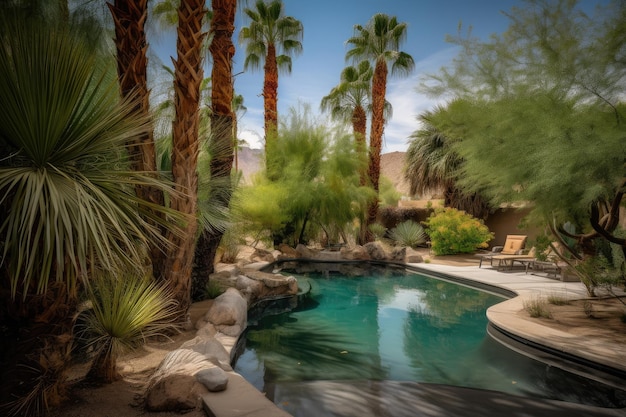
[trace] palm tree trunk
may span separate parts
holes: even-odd
[[[360,161],[364,160],[366,153],[366,128],[367,118],[366,113],[362,106],[356,106],[353,111],[352,118],[353,131],[355,138],[355,143],[357,155]],[[363,244],[372,239],[371,238],[367,227],[367,213],[362,213],[359,220],[362,226],[359,233],[358,240],[358,244]],[[368,177],[367,168],[361,165],[359,175],[361,186],[366,186],[368,182]]]
[[[211,123],[215,144],[210,164],[211,180],[222,178],[227,179],[218,183],[229,184],[233,161],[234,141],[233,137],[235,116],[232,110],[232,104],[234,92],[232,73],[232,59],[235,53],[235,48],[232,40],[237,0],[212,0],[213,17],[211,23],[211,31],[213,35],[213,39],[209,48],[213,58],[212,79],[212,91],[211,104],[212,108]],[[224,231],[215,229],[202,231],[196,248],[192,294],[195,298],[200,295],[205,286],[209,276],[214,270],[214,260]],[[218,193],[213,203],[226,208],[230,205],[231,189]]]
[[[115,41],[117,53],[117,64],[118,74],[122,97],[135,97],[136,102],[135,111],[146,115],[150,114],[149,93],[147,82],[147,61],[146,52],[148,47],[144,28],[147,16],[147,0],[136,0],[132,1],[116,0],[114,5],[107,3],[111,12],[115,27]],[[138,140],[128,143],[130,152],[131,166],[135,171],[146,172],[154,172],[157,176],[156,153],[152,128]],[[156,188],[138,185],[135,193],[144,200],[160,206],[164,205],[164,197],[162,191]],[[163,250],[155,242],[149,250],[152,263],[154,277],[162,277],[165,259]],[[164,232],[154,221],[146,218],[146,221]],[[162,219],[162,215],[155,211],[151,214]]]
[[[380,165],[383,132],[384,130],[384,113],[386,90],[386,82],[388,69],[384,59],[379,59],[376,63],[373,79],[372,94],[372,114],[370,138],[369,161],[368,171],[370,183],[378,196],[379,189]],[[378,198],[374,198],[368,206],[368,209],[366,226],[376,223],[378,210]],[[375,237],[368,231],[367,241],[372,241]]]
[[[181,320],[186,313],[191,301],[191,276],[196,242],[197,222],[196,216],[197,208],[197,189],[198,183],[197,170],[200,86],[203,78],[202,57],[202,43],[206,34],[202,31],[202,22],[206,12],[204,0],[181,0],[178,12],[179,21],[177,32],[177,58],[174,63],[175,69],[175,116],[173,128],[172,171],[176,191],[171,197],[171,208],[185,215],[185,222],[182,226],[182,234],[168,232],[168,239],[172,244],[167,257],[165,267],[165,276],[174,293],[175,298],[179,303]]]
[[[278,119],[277,104],[278,78],[278,71],[275,45],[270,43],[267,49],[267,53],[264,68],[264,85],[263,89],[264,105],[264,117],[266,161],[266,166],[269,166],[268,162],[268,153],[272,151],[273,147],[273,143],[276,139]]]
[[[353,111],[352,118],[353,130],[355,138],[356,146],[357,153],[360,159],[365,153],[366,149],[366,124],[367,120],[366,117],[366,113],[362,106],[356,106]],[[367,173],[364,169],[360,173],[360,185],[364,186],[367,185]]]

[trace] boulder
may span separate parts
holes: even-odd
[[[225,390],[227,387],[228,381],[228,377],[226,373],[221,369],[217,367],[205,369],[198,372],[195,376],[197,380],[201,383],[211,392],[217,392]]]
[[[195,338],[185,342],[181,345],[180,349],[188,349],[203,355],[206,360],[226,371],[232,371],[232,368],[230,364],[230,355],[221,343],[214,338],[207,338],[200,336],[196,336]]]
[[[204,386],[193,376],[189,374],[171,374],[163,377],[153,384],[146,392],[146,408],[150,411],[181,411],[193,409],[200,406],[201,402],[201,398],[206,392]]]
[[[239,325],[243,328],[245,328],[247,317],[247,305],[246,301],[237,289],[233,288],[228,288],[226,291],[215,299],[213,304],[205,316],[206,320],[214,325],[219,331],[221,326],[228,326]]]
[[[405,262],[407,249],[406,247],[394,247],[389,257],[389,260],[396,262],[400,262],[404,263]]]
[[[176,411],[192,409],[197,407],[201,397],[207,390],[192,376],[203,369],[214,367],[202,354],[188,349],[177,349],[168,353],[148,382],[146,392],[146,407],[152,411]]]
[[[268,251],[264,249],[256,248],[252,255],[251,254],[250,260],[253,262],[266,262],[270,263],[275,261],[275,259],[271,252]]]
[[[372,260],[384,260],[388,257],[387,256],[382,246],[379,242],[369,242],[364,245],[364,247]]]
[[[281,253],[282,254],[282,258],[287,259],[294,259],[298,257],[299,256],[297,251],[293,248],[287,245],[287,244],[282,243],[278,245],[278,249]]]
[[[343,247],[340,249],[340,253],[343,259],[348,260],[369,260],[370,258],[368,251],[362,246],[358,245],[353,247]]]
[[[407,263],[421,263],[424,261],[422,256],[416,251],[414,249],[408,248],[406,252],[405,261]]]

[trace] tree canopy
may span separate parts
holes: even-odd
[[[589,233],[591,224],[595,230],[589,237],[610,234],[617,224],[615,213],[608,208],[620,204],[624,182],[624,161],[626,141],[624,86],[626,79],[626,5],[618,0],[596,9],[592,17],[582,11],[575,0],[528,0],[525,8],[515,8],[507,15],[511,21],[507,31],[484,42],[469,35],[450,37],[450,41],[460,46],[462,50],[450,67],[426,78],[421,86],[424,91],[453,98],[445,110],[430,119],[440,132],[454,140],[453,147],[466,162],[462,167],[460,185],[489,197],[492,203],[531,201],[534,214],[563,222],[572,220]]]

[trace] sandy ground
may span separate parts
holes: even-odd
[[[53,417],[170,417],[184,415],[190,417],[206,417],[206,413],[200,408],[182,413],[170,412],[151,413],[146,411],[143,406],[144,385],[153,371],[157,368],[166,353],[177,348],[181,344],[195,336],[195,330],[190,330],[174,337],[172,341],[150,344],[140,351],[124,356],[119,363],[123,379],[108,385],[94,386],[79,382],[74,386],[70,400],[66,406],[54,412]],[[538,321],[542,324],[585,337],[604,338],[626,344],[626,324],[620,319],[626,309],[620,302],[614,299],[598,299],[592,301],[591,310],[585,308],[585,301],[581,300],[560,306],[550,304],[546,307],[551,312],[552,318],[530,318],[525,311],[520,311],[519,315]],[[476,257],[439,257],[429,260],[435,263],[447,263],[457,265],[470,265],[477,262]],[[210,302],[195,303],[191,311],[193,323],[208,309]],[[427,251],[423,256],[428,257]]]

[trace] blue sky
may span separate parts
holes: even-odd
[[[320,99],[339,83],[340,72],[349,64],[344,60],[347,49],[345,41],[352,36],[355,23],[365,25],[375,13],[383,13],[394,16],[408,25],[407,38],[402,49],[413,57],[416,65],[413,73],[407,78],[388,78],[387,99],[393,106],[393,118],[385,127],[383,153],[406,150],[409,135],[419,127],[415,116],[437,104],[433,99],[420,94],[416,91],[420,78],[426,73],[433,73],[452,59],[458,51],[452,45],[444,41],[447,34],[455,35],[461,22],[465,31],[471,25],[473,35],[485,39],[492,33],[501,33],[508,27],[509,21],[502,11],[510,12],[513,6],[523,6],[524,2],[520,0],[283,0],[285,14],[300,20],[304,26],[303,53],[293,59],[292,74],[280,74],[278,98],[279,117],[299,103],[308,103],[315,112],[319,112]],[[239,137],[244,139],[254,148],[261,148],[263,144],[263,101],[261,95],[263,80],[262,71],[238,73],[242,72],[245,55],[244,47],[237,42],[233,66],[236,93],[243,95],[247,112],[239,119]],[[175,56],[173,34],[150,41],[164,63],[171,63],[169,56]],[[240,4],[236,17],[236,37],[242,25],[249,24]],[[255,0],[249,0],[249,7],[253,7]],[[207,66],[206,76],[211,75]]]

